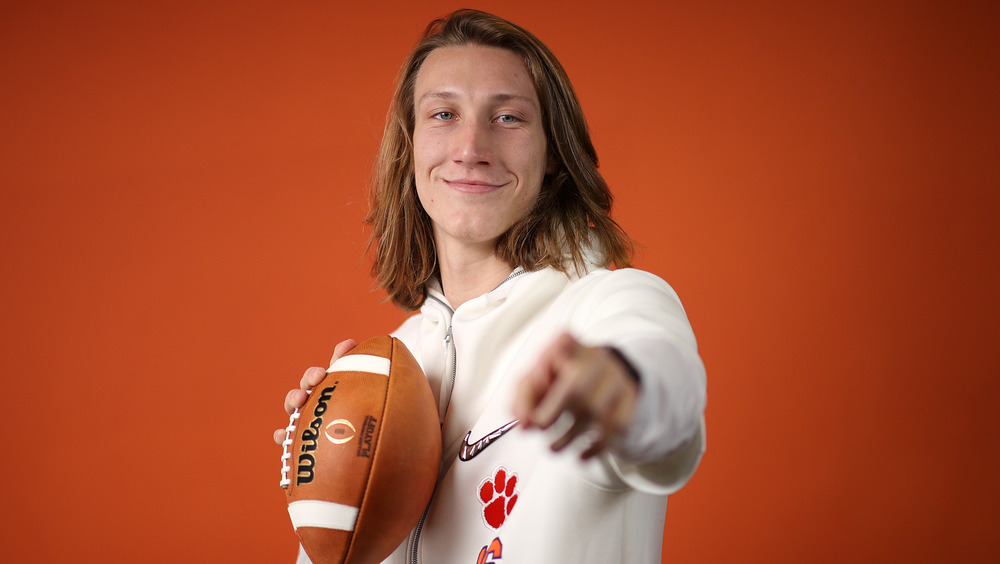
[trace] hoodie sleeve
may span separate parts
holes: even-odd
[[[624,436],[612,446],[608,462],[622,480],[633,488],[650,493],[669,494],[681,488],[697,468],[705,447],[706,374],[689,321],[677,295],[667,283],[653,274],[633,269],[622,269],[614,271],[605,271],[584,282],[589,286],[581,293],[571,329],[585,345],[615,347],[633,367],[639,378],[639,400],[631,423]]]

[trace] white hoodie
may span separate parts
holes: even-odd
[[[633,269],[610,270],[592,267],[584,277],[570,276],[550,268],[530,273],[519,269],[493,291],[467,302],[453,312],[439,287],[432,287],[423,308],[395,332],[420,363],[441,405],[443,439],[442,468],[436,492],[422,521],[385,564],[508,563],[522,564],[563,562],[605,564],[659,563],[667,495],[681,488],[697,467],[704,449],[705,373],[690,324],[675,292],[656,275]],[[617,347],[640,376],[639,404],[626,436],[607,453],[584,462],[578,456],[584,445],[574,445],[556,454],[549,447],[562,429],[524,431],[515,425],[511,409],[515,387],[546,346],[562,331],[568,331],[585,345]],[[300,550],[300,563],[308,561]]]

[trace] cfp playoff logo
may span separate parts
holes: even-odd
[[[324,416],[328,408],[329,401],[339,382],[323,389],[313,411],[314,417],[307,428],[303,429],[300,449],[301,453],[298,458],[298,469],[296,477],[296,485],[308,484],[314,479],[315,471],[315,457],[313,453],[317,448],[321,434],[333,444],[338,445],[345,444],[359,434],[357,429],[348,419],[337,419],[330,422],[324,427]],[[356,457],[370,458],[374,439],[379,421],[372,415],[367,414],[361,426]]]

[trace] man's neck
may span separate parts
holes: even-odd
[[[484,249],[474,250],[466,248],[461,253],[451,252],[440,252],[438,257],[440,270],[442,290],[452,308],[456,309],[462,304],[494,289],[513,272],[513,267],[497,257],[493,249]]]

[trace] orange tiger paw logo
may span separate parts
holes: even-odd
[[[517,475],[512,473],[508,475],[508,471],[503,467],[498,467],[492,479],[487,479],[480,485],[479,492],[480,501],[484,504],[483,514],[486,524],[493,529],[500,529],[516,503],[517,499]]]

